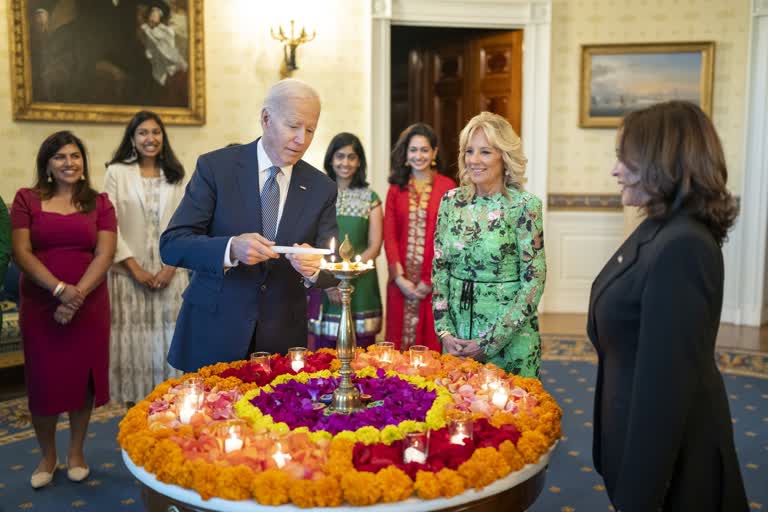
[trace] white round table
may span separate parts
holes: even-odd
[[[345,506],[304,509],[292,504],[277,506],[269,506],[261,505],[254,500],[235,501],[218,498],[203,500],[197,492],[174,485],[164,483],[157,480],[155,475],[134,464],[125,451],[122,452],[123,460],[127,468],[140,483],[145,507],[148,512],[255,512],[259,511],[304,512],[308,510],[319,512],[348,512],[362,508],[370,512],[397,512],[458,511],[493,512],[501,510],[512,512],[521,512],[529,508],[543,490],[547,464],[556,444],[535,464],[528,464],[520,470],[494,482],[480,490],[471,489],[458,496],[431,500],[422,500],[416,497],[394,503],[381,503],[364,507]]]

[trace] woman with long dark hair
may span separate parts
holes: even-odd
[[[437,137],[432,128],[423,122],[409,126],[401,133],[391,155],[391,165],[384,223],[384,242],[389,268],[389,282],[387,288],[386,338],[403,351],[415,344],[425,345],[434,350],[442,350],[435,331],[432,307],[432,290],[431,279],[436,219],[441,199],[446,192],[456,186],[453,180],[439,173],[441,169]]]
[[[367,163],[364,150],[358,137],[350,133],[342,132],[333,137],[327,149],[324,161],[324,168],[329,177],[337,183],[338,189],[336,204],[339,243],[348,236],[354,252],[364,261],[375,260],[381,251],[383,215],[381,201],[376,193],[368,185],[366,178]],[[382,307],[376,270],[357,277],[354,281],[355,291],[352,297],[352,312],[358,346],[365,347],[373,343],[382,325]],[[310,340],[314,342],[314,348],[335,348],[341,312],[341,298],[337,287],[324,290],[314,289],[310,291]]]
[[[129,122],[119,145],[107,167],[104,188],[116,206],[119,225],[117,250],[109,278],[112,306],[110,379],[112,398],[117,401],[134,402],[144,398],[158,384],[178,374],[165,361],[172,338],[181,301],[181,294],[188,283],[187,273],[162,263],[159,253],[159,238],[183,196],[184,169],[173,152],[164,124],[158,115],[149,111],[139,111]]]
[[[729,512],[749,510],[735,450],[728,400],[714,353],[723,300],[724,266],[721,247],[738,211],[727,187],[727,170],[721,142],[709,118],[693,103],[672,101],[632,112],[625,117],[616,136],[616,163],[610,174],[619,182],[623,205],[638,207],[648,215],[606,264],[592,285],[587,331],[599,357],[594,413],[594,465],[603,478],[612,504],[618,511],[694,511]]]
[[[82,481],[90,473],[82,450],[92,409],[109,401],[108,371],[110,314],[109,298],[105,277],[112,262],[116,244],[116,221],[114,208],[106,194],[100,194],[91,187],[85,147],[78,138],[67,130],[50,135],[42,144],[37,154],[37,178],[33,188],[22,188],[17,192],[11,211],[13,256],[21,270],[20,287],[20,327],[24,343],[25,369],[29,406],[36,435],[43,457],[30,479],[31,486],[38,488],[50,484],[58,462],[55,441],[56,425],[59,413],[68,412],[71,432],[67,461],[67,475],[71,481]]]

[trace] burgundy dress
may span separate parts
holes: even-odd
[[[36,415],[52,415],[83,408],[90,377],[93,381],[96,407],[103,405],[109,400],[108,378],[110,314],[108,290],[105,280],[92,291],[68,325],[58,324],[54,319],[54,313],[60,302],[46,289],[42,288],[22,274],[20,280],[20,323],[25,359],[25,372],[30,412]],[[116,231],[117,225],[115,211],[105,192],[98,195],[95,209],[88,213],[61,214],[42,211],[40,197],[32,189],[20,189],[17,193],[11,209],[12,229],[29,228],[33,253],[59,280],[76,285],[93,259],[97,241],[97,231]]]

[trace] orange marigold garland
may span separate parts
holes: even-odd
[[[457,471],[445,468],[435,474],[439,483],[440,483],[441,491],[442,496],[449,498],[463,493],[466,489],[467,485],[465,480]]]
[[[419,498],[426,500],[435,499],[441,496],[441,484],[435,473],[421,470],[417,472],[416,479],[414,486],[415,489]]]
[[[289,493],[292,482],[288,474],[275,469],[271,469],[256,474],[251,483],[251,490],[254,497],[261,505],[278,506],[289,502]]]
[[[412,495],[414,486],[410,477],[402,470],[393,466],[380,470],[376,475],[376,479],[381,492],[381,498],[383,502],[395,502],[404,500]]]
[[[377,483],[376,475],[372,473],[353,470],[341,476],[341,485],[346,501],[355,506],[363,506],[375,504],[381,495],[381,490]]]

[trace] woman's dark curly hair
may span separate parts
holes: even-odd
[[[42,200],[50,199],[56,191],[57,183],[55,179],[49,183],[48,165],[50,161],[59,151],[62,147],[72,144],[77,146],[80,152],[82,160],[83,179],[75,183],[71,201],[79,211],[86,213],[95,210],[98,192],[91,187],[90,176],[88,165],[87,154],[84,144],[79,138],[69,131],[60,131],[54,133],[46,138],[39,148],[36,160],[36,182],[33,187]]]
[[[726,187],[727,171],[721,142],[709,117],[695,104],[683,101],[669,101],[629,113],[623,120],[619,133],[617,148],[617,158],[630,170],[640,176],[640,183],[650,199],[643,207],[649,218],[664,219],[681,209],[688,210],[696,218],[706,225],[720,245],[725,241],[728,231],[733,225],[738,212],[733,197]]]
[[[364,149],[358,137],[353,134],[346,132],[341,132],[333,137],[327,149],[324,160],[324,168],[329,177],[336,182],[336,174],[333,168],[333,158],[335,153],[342,148],[351,144],[353,152],[357,154],[360,164],[349,185],[350,188],[362,188],[368,186],[366,175],[367,164]]]
[[[417,123],[409,126],[401,133],[391,153],[391,168],[388,183],[397,185],[404,190],[409,182],[411,171],[410,166],[407,165],[407,151],[412,137],[420,135],[425,137],[429,142],[432,149],[438,148],[438,142],[436,134],[430,125],[423,123]],[[442,163],[439,151],[433,167],[438,172],[442,173]]]
[[[159,126],[162,132],[163,139],[161,152],[157,157],[167,182],[172,184],[180,181],[184,178],[185,172],[182,164],[180,163],[172,149],[164,124],[159,116],[155,113],[150,111],[143,110],[136,113],[127,125],[122,139],[112,158],[106,165],[108,166],[114,163],[132,163],[137,161],[138,157],[135,153],[132,140],[139,125],[148,120],[154,120]]]

